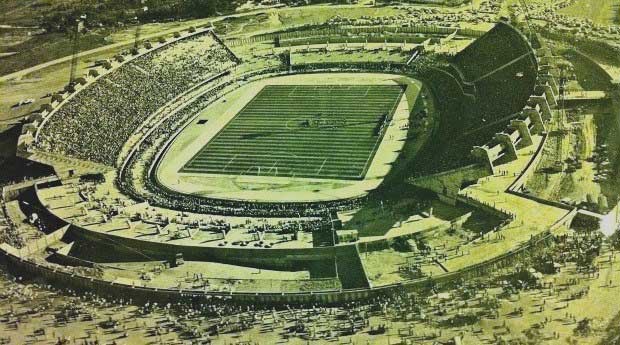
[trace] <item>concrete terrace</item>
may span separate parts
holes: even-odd
[[[511,223],[500,230],[505,239],[501,240],[487,240],[492,237],[490,233],[482,239],[472,242],[459,249],[468,255],[453,258],[443,263],[451,272],[484,260],[501,255],[527,241],[533,236],[549,230],[572,211],[536,201],[508,191],[510,187],[520,174],[528,168],[535,170],[535,166],[527,167],[537,152],[535,148],[542,144],[543,136],[533,136],[534,145],[517,151],[517,159],[506,164],[496,167],[499,174],[480,179],[477,184],[465,188],[458,193],[460,197],[480,203],[511,213],[514,217]]]

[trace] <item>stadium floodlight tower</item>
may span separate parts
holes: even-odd
[[[138,50],[139,41],[141,33],[141,23],[140,19],[138,15],[137,14],[135,18],[136,22],[136,27],[134,45],[134,50]],[[141,0],[141,2],[143,14],[147,12],[148,10],[148,6],[144,5],[146,4],[146,0]]]
[[[75,33],[74,31],[72,46],[72,56],[70,70],[69,85],[70,89],[75,83],[77,67],[79,51],[79,36],[80,32],[82,32],[84,28],[84,24],[87,17],[84,13],[83,15],[76,19]]]
[[[528,39],[531,45],[533,34],[532,27],[530,22],[530,18],[529,9],[527,4],[525,0],[520,0],[520,3],[522,8],[524,12],[525,19],[528,30]]]
[[[557,142],[557,149],[558,155],[556,163],[557,166],[562,166],[564,158],[564,146],[565,144],[564,137],[567,133],[565,128],[566,114],[566,107],[565,103],[566,89],[567,78],[565,74],[567,69],[569,68],[566,63],[559,64],[560,75],[559,90],[558,89],[559,97],[559,108],[557,122],[557,130],[559,134]]]

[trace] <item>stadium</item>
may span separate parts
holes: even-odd
[[[184,303],[282,308],[313,305],[336,306],[402,294],[444,291],[501,272],[544,250],[577,227],[604,227],[619,197],[611,189],[597,210],[582,208],[558,194],[545,194],[540,169],[554,169],[546,156],[566,130],[565,102],[592,102],[590,93],[566,99],[564,68],[546,41],[522,24],[500,17],[482,30],[436,26],[309,24],[243,36],[221,35],[212,22],[134,42],[135,46],[88,67],[81,76],[29,115],[17,140],[17,155],[35,165],[49,167],[49,176],[3,186],[3,218],[21,235],[1,241],[0,252],[5,269],[16,277],[70,291],[143,303]],[[595,141],[578,143],[590,151],[601,144]]]
[[[364,236],[342,225],[342,215],[364,205],[375,191],[392,189],[395,182],[424,186],[453,203],[486,203],[461,194],[462,186],[494,173],[497,164],[518,164],[519,152],[540,145],[556,86],[540,80],[537,53],[525,36],[508,24],[501,21],[453,57],[430,53],[421,45],[379,48],[380,53],[391,50],[410,59],[399,63],[362,62],[295,63],[294,48],[308,52],[343,48],[291,46],[273,53],[285,63],[261,68],[246,65],[210,28],[196,29],[163,39],[90,71],[89,75],[43,110],[19,140],[20,155],[55,168],[57,179],[35,185],[28,203],[39,217],[55,218],[56,228],[46,235],[56,238],[58,249],[50,260],[75,261],[88,265],[147,261],[153,267],[162,262],[181,267],[237,266],[240,271],[252,268],[272,270],[282,288],[271,291],[239,284],[230,296],[234,300],[281,300],[284,304],[326,298],[345,301],[405,283],[414,286],[423,283],[425,278],[374,284],[369,278],[360,255],[379,250],[398,238],[412,238],[459,221],[429,218],[414,226],[397,228],[378,236]],[[569,210],[558,209],[549,227],[570,223],[573,216]],[[496,222],[506,222],[515,217],[512,210],[497,210]],[[472,270],[468,266],[446,272],[446,281]],[[405,145],[416,146],[410,157],[400,158]],[[303,283],[287,285],[287,277],[307,277]],[[209,221],[194,218],[199,213],[223,217]],[[438,113],[430,114],[426,103],[433,100]],[[343,47],[374,53],[369,46]],[[471,266],[484,270],[485,262],[471,262]],[[392,172],[400,175],[382,186]],[[546,232],[531,232],[543,241]],[[429,135],[410,135],[411,128]],[[204,288],[203,295],[222,293]],[[114,121],[120,115],[131,123]],[[262,225],[253,219],[269,217]],[[431,184],[444,183],[444,191]],[[244,217],[249,227],[235,219]],[[467,109],[456,114],[454,108]]]

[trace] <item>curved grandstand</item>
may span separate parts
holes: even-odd
[[[546,139],[546,127],[557,90],[552,78],[539,78],[538,54],[524,35],[503,21],[475,40],[462,31],[435,30],[432,41],[418,38],[402,44],[322,41],[316,31],[313,43],[287,32],[261,52],[262,35],[253,40],[223,40],[207,27],[166,37],[93,68],[75,86],[58,95],[26,124],[18,146],[19,155],[55,167],[56,177],[7,188],[5,211],[36,215],[46,235],[30,244],[1,246],[10,267],[64,286],[143,299],[208,299],[215,296],[238,303],[339,303],[407,289],[426,289],[430,283],[444,285],[509,264],[515,255],[543,246],[553,232],[566,228],[576,213],[571,208],[541,203],[518,194]],[[484,213],[486,220],[472,234],[450,237],[441,244],[432,241],[450,229],[461,231],[464,223]],[[402,241],[418,242],[414,265],[404,263],[402,256],[384,253]],[[455,38],[470,43],[457,54],[448,54],[438,42]],[[413,185],[434,192],[430,199],[409,195]],[[386,272],[377,272],[372,260],[379,260],[389,254]],[[479,243],[478,239],[501,232],[503,241]],[[201,277],[189,282],[182,277],[199,272]],[[518,225],[532,208],[527,227]],[[383,211],[387,204],[394,207],[391,215]],[[446,204],[437,207],[436,195]],[[334,61],[322,60],[327,53]]]
[[[534,91],[537,80],[538,66],[534,50],[522,34],[506,23],[500,23],[486,34],[472,43],[446,62],[441,71],[435,69],[431,78],[439,80],[435,85],[436,94],[440,92],[452,100],[443,104],[441,121],[436,138],[441,142],[432,146],[445,148],[438,159],[435,151],[429,154],[430,161],[422,166],[419,174],[424,175],[458,168],[472,163],[471,149],[475,146],[480,146],[507,127],[511,120],[524,116],[519,114]]]
[[[116,61],[121,65],[115,66],[110,62],[102,69],[93,69],[89,74],[98,80],[63,102],[64,103],[47,121],[35,135],[37,147],[45,151],[98,163],[114,166],[123,146],[134,132],[144,126],[146,120],[167,103],[184,93],[210,80],[221,72],[231,68],[235,63],[235,56],[218,42],[211,31],[176,38],[171,42],[160,43],[161,47],[153,47],[144,52],[136,52],[135,56],[126,57],[118,56]],[[90,133],[89,140],[84,140],[80,133]]]

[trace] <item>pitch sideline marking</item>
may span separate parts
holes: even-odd
[[[296,85],[291,92],[289,92],[288,96],[286,96],[290,98],[292,94],[296,91],[297,87]]]
[[[328,159],[329,158],[325,158],[322,164],[318,170],[316,174],[317,176],[321,174],[320,173],[322,170],[325,164]]]
[[[235,160],[238,155],[239,154],[235,154],[226,165],[222,168],[222,172],[224,172],[232,162],[234,160]]]
[[[271,172],[275,167],[277,170],[277,167],[276,167],[279,161],[280,160],[276,160],[269,170],[268,169],[267,174],[271,173]],[[276,169],[276,173],[277,175],[277,171]]]

